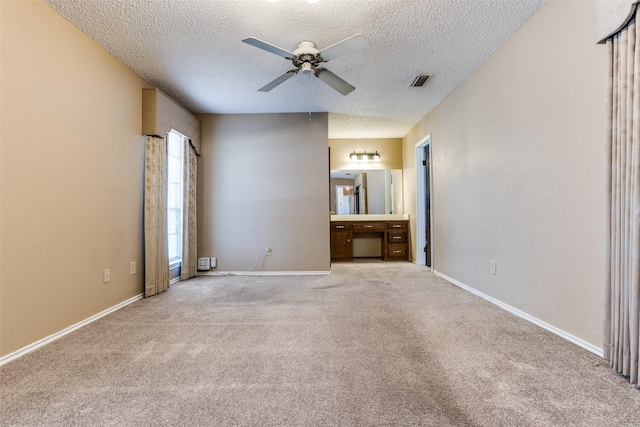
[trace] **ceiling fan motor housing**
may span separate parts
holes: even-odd
[[[316,48],[314,43],[310,41],[304,41],[299,43],[298,48],[293,52],[294,56],[292,60],[293,65],[298,68],[304,73],[312,73],[321,62],[325,62],[320,55],[319,51]]]

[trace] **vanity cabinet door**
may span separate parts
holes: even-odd
[[[352,232],[349,223],[332,223],[330,236],[331,242],[331,260],[334,261],[347,260],[351,261],[353,258],[353,253]]]

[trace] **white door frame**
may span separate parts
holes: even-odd
[[[432,203],[433,198],[433,171],[432,166],[433,152],[430,133],[415,144],[416,170],[417,212],[416,249],[417,253],[416,262],[419,265],[426,266],[426,254],[424,251],[426,236],[426,192],[424,191],[426,179],[425,172],[422,164],[425,159],[424,148],[430,146],[429,168],[430,198]],[[431,209],[430,221],[431,231],[430,240],[429,244],[431,248],[431,270],[433,271],[434,260],[433,239],[433,209]],[[434,206],[431,202],[429,206]]]

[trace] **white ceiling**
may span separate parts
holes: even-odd
[[[43,0],[145,79],[194,113],[219,113],[329,112],[329,138],[398,138],[403,136],[485,60],[544,4],[547,0],[321,0],[314,4],[303,0],[281,0],[276,3],[263,0]],[[256,91],[292,67],[290,61],[241,42],[244,38],[255,37],[292,52],[300,41],[311,40],[320,49],[361,32],[372,45],[363,51],[328,62],[324,66],[357,88],[349,95],[343,96],[313,76],[300,73],[269,92]],[[422,89],[408,87],[418,73],[432,75]]]

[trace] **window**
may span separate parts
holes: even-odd
[[[168,247],[169,261],[170,269],[181,263],[182,247],[182,210],[183,202],[182,198],[183,180],[183,150],[185,137],[174,131],[167,133],[167,151],[168,196],[167,203],[168,215],[167,219],[168,227]]]

